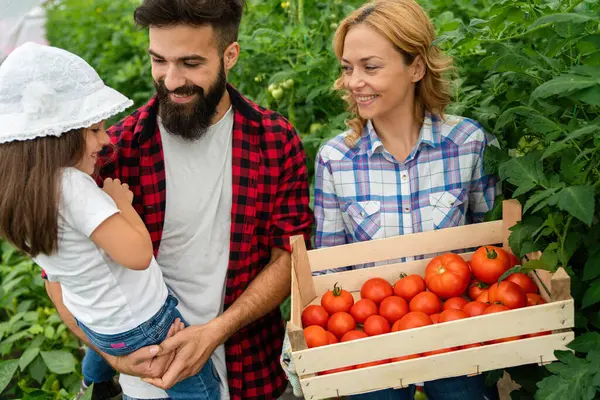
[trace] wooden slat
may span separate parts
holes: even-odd
[[[301,375],[346,366],[440,349],[501,338],[558,329],[567,329],[574,326],[574,304],[572,299],[547,304],[454,321],[342,343],[292,353],[297,372]]]
[[[360,393],[393,387],[404,387],[418,382],[429,381],[452,376],[461,376],[486,371],[512,367],[527,364],[556,360],[554,350],[569,350],[564,346],[574,339],[573,331],[556,334],[491,345],[394,363],[322,376],[317,376],[300,380],[305,400],[314,400]]]
[[[551,277],[551,300],[553,301],[566,300],[571,298],[570,285],[570,277],[564,269],[565,268],[560,267]]]
[[[309,261],[312,271],[320,271],[345,266],[390,260],[406,257],[439,253],[459,249],[474,248],[486,244],[498,244],[503,242],[503,221],[494,221],[425,232],[398,236],[314,250],[308,252]]]
[[[513,199],[504,201],[503,200],[502,206],[502,210],[503,218],[502,216],[503,228],[503,248],[511,252],[512,252],[508,243],[508,239],[511,233],[510,228],[517,224],[521,220],[522,216],[522,206],[517,200]]]
[[[291,238],[292,256],[292,269],[295,273],[299,290],[301,295],[301,299],[300,303],[302,308],[306,307],[316,296],[313,282],[311,269],[309,263],[305,241],[303,235],[298,235]]]
[[[323,295],[326,291],[332,289],[336,281],[342,288],[351,292],[358,291],[367,280],[373,277],[378,277],[387,280],[392,285],[398,280],[401,273],[412,274],[417,274],[423,277],[427,265],[432,259],[426,259],[409,262],[391,264],[380,266],[327,274],[313,277],[315,291],[318,298]],[[465,260],[470,261],[473,252],[460,254]]]
[[[291,315],[290,319],[292,324],[297,328],[302,328],[301,315],[303,310],[301,294],[299,289],[294,266],[292,264],[291,279]]]

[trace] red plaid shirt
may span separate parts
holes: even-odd
[[[232,200],[230,254],[224,303],[226,309],[245,291],[249,284],[269,262],[272,248],[277,247],[290,251],[289,238],[300,233],[309,241],[314,216],[309,207],[309,186],[305,155],[301,140],[289,122],[274,112],[261,108],[244,97],[232,87],[227,86],[235,113],[234,119],[232,155]],[[165,216],[166,192],[164,158],[160,133],[156,122],[158,102],[155,96],[148,103],[108,130],[116,153],[102,154],[101,179],[108,177],[118,178],[127,183],[134,194],[133,206],[141,216],[151,235],[156,256],[159,248]],[[283,322],[278,308],[234,334],[225,345],[230,395],[232,400],[247,399],[276,399],[284,392],[287,382],[279,363],[284,333]],[[197,185],[203,185],[200,176]]]

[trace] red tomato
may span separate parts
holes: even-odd
[[[536,305],[545,304],[546,302],[543,297],[538,294],[532,293],[526,293],[527,301],[527,306],[531,306]]]
[[[478,316],[483,314],[483,313],[489,306],[489,305],[478,301],[474,301],[467,304],[463,307],[463,311],[470,317]]]
[[[308,348],[312,348],[317,347],[324,346],[328,344],[328,340],[326,332],[323,328],[317,325],[313,325],[304,329],[304,335]]]
[[[509,252],[508,254],[509,258],[510,266],[511,268],[518,265],[521,265],[521,261],[513,254]]]
[[[342,367],[330,370],[319,372],[318,375],[326,375],[341,372],[347,371],[355,369],[355,366],[349,366],[345,367]]]
[[[332,333],[328,331],[326,331],[327,336],[329,345],[332,344],[338,343],[339,341],[336,336]]]
[[[462,319],[470,317],[464,312],[465,311],[453,309],[449,309],[444,311],[440,314],[439,321],[439,323],[447,322]]]
[[[502,281],[502,282],[494,284],[489,288],[489,299],[491,304],[501,304],[511,309],[521,308],[527,306],[527,298],[525,292],[515,283],[507,281]]]
[[[353,330],[346,332],[342,337],[340,341],[341,342],[345,342],[357,339],[368,337],[368,336],[369,335],[362,331],[357,330]]]
[[[379,278],[372,278],[365,282],[361,288],[360,295],[361,293],[361,298],[368,298],[374,301],[378,306],[382,300],[388,297],[393,295],[393,289],[390,283],[383,279]]]
[[[392,324],[401,318],[408,313],[409,309],[407,301],[404,298],[396,296],[391,296],[384,299],[381,303],[379,309],[379,315],[387,319],[390,324]]]
[[[359,324],[363,324],[369,316],[378,314],[378,308],[376,304],[370,299],[365,298],[358,301],[351,307],[350,313],[355,320]]]
[[[451,352],[459,349],[457,348],[459,347],[453,347],[449,348],[441,349],[423,353],[423,357],[440,354]]]
[[[482,246],[476,250],[471,259],[471,268],[474,276],[481,281],[488,284],[494,284],[510,267],[510,262],[508,254],[501,248],[493,246]]]
[[[442,309],[445,310],[451,309],[462,310],[464,306],[468,303],[468,301],[461,297],[454,297],[445,301]]]
[[[330,318],[328,322],[328,330],[335,335],[338,339],[342,337],[346,332],[353,330],[356,326],[355,322],[351,315],[345,312],[338,312],[333,314]]]
[[[458,348],[462,350],[465,349],[480,347],[483,345],[480,343],[473,343],[468,345],[461,346]]]
[[[471,299],[474,300],[482,293],[490,287],[486,284],[480,281],[476,278],[473,278],[473,279],[470,284],[468,290],[468,294]]]
[[[489,306],[488,306],[482,315],[485,315],[499,312],[511,310],[509,308],[503,305],[497,304],[493,304]]]
[[[549,331],[543,331],[545,332],[541,332],[530,334],[525,335],[524,338],[537,337],[542,336],[549,335],[553,332]]]
[[[441,301],[434,293],[430,292],[422,292],[418,294],[410,301],[409,306],[410,311],[420,311],[425,313],[429,315],[440,312],[442,307]]]
[[[523,273],[513,273],[506,278],[506,280],[514,283],[521,287],[525,293],[539,293],[539,289],[535,283],[530,277]]]
[[[487,344],[491,344],[508,342],[518,340],[524,337],[522,336],[512,336],[514,337],[510,337],[493,340],[485,342]]]
[[[338,287],[336,282],[333,290],[329,290],[322,296],[321,300],[321,304],[330,315],[339,312],[349,312],[354,303],[354,298],[348,291],[344,290],[340,287]]]
[[[425,272],[425,282],[428,289],[442,299],[446,299],[462,295],[467,288],[470,280],[471,273],[469,267],[462,257],[453,253],[448,253],[443,255],[434,257],[429,263]]]
[[[373,366],[380,365],[388,363],[390,363],[390,360],[388,359],[384,360],[383,360],[371,362],[360,364],[356,366],[356,369],[365,368]]]
[[[402,361],[419,358],[421,357],[421,354],[417,354],[419,353],[405,356],[397,357],[390,359],[390,362],[397,362]]]
[[[431,314],[430,317],[434,324],[435,324],[439,323],[440,313],[434,313],[436,314]]]
[[[313,325],[317,325],[326,328],[329,315],[324,307],[316,305],[310,305],[304,309],[301,316],[302,320],[303,327],[307,327]]]
[[[389,333],[391,330],[390,324],[387,319],[379,315],[375,315],[368,317],[363,326],[364,332],[370,336],[374,336]]]
[[[475,301],[484,303],[488,304],[490,303],[489,296],[489,290],[484,290],[475,300]]]
[[[418,311],[414,311],[407,314],[399,320],[395,322],[392,328],[392,332],[400,331],[415,328],[433,324],[433,322],[430,317],[426,314],[422,312]]]
[[[423,278],[419,275],[414,274],[410,275],[402,274],[399,280],[395,284],[393,288],[395,295],[404,298],[408,302],[415,296],[419,293],[425,291],[426,287]]]

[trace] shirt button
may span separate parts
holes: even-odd
[[[405,174],[404,173],[401,177],[402,181],[406,181],[408,178],[409,177]]]
[[[360,216],[363,217],[365,216],[365,213],[364,212],[360,212]]]
[[[407,213],[411,212],[410,211],[410,208],[406,207],[405,209],[404,207],[404,212]]]

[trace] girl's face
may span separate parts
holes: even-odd
[[[101,121],[85,129],[86,145],[86,150],[82,160],[78,163],[77,168],[82,171],[90,175],[94,174],[98,159],[98,154],[103,148],[105,146],[109,144],[110,139],[105,129],[105,121]]]
[[[412,110],[414,106],[414,96],[415,84],[424,76],[424,65],[420,57],[415,58],[411,65],[407,65],[403,55],[398,51],[390,41],[366,24],[359,24],[350,29],[345,38],[342,58],[343,78],[344,85],[351,93],[358,106],[359,115],[366,120],[389,117],[402,108],[407,107]]]

